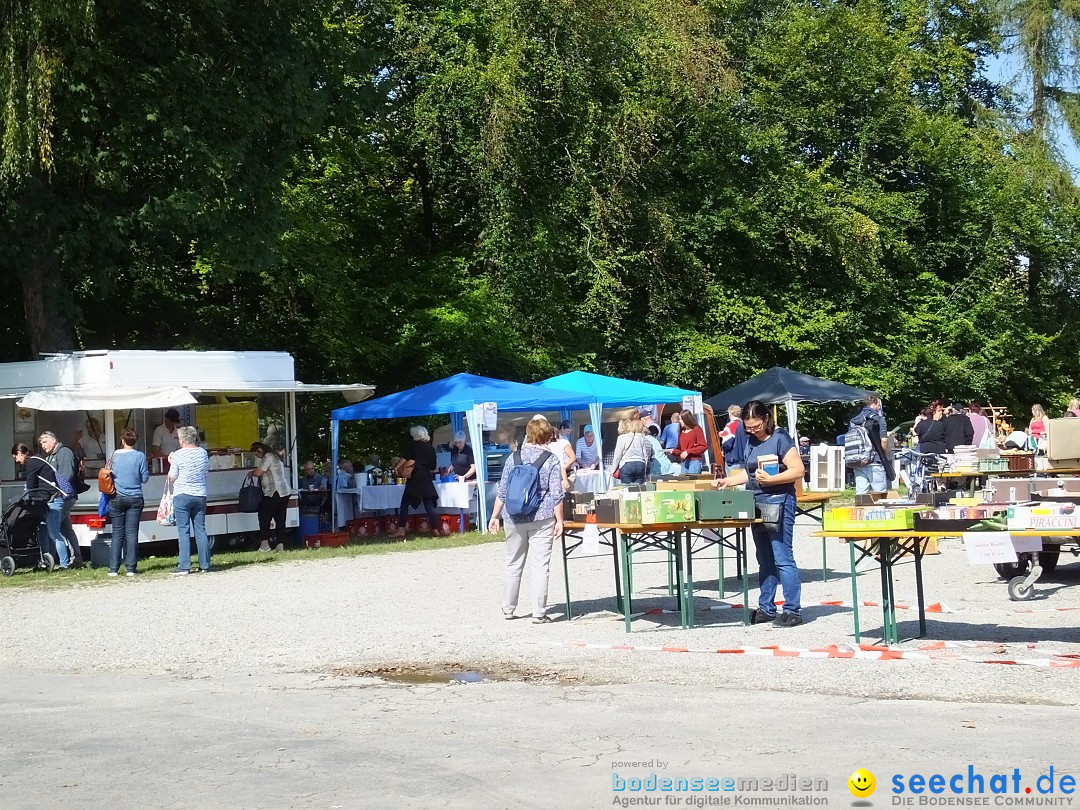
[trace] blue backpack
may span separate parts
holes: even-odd
[[[505,504],[507,514],[512,518],[530,520],[538,510],[543,496],[543,492],[540,485],[540,470],[553,453],[545,450],[536,460],[527,464],[523,463],[520,450],[512,456],[513,467],[509,471]]]

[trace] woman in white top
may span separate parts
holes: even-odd
[[[644,483],[648,466],[652,456],[652,450],[644,436],[641,420],[622,419],[619,423],[619,434],[615,449],[612,466],[617,471],[620,484],[637,484]]]
[[[561,423],[560,428],[551,442],[547,445],[547,449],[555,455],[560,461],[564,490],[569,488],[568,472],[577,461],[576,454],[568,438],[568,434],[572,431],[572,424],[568,419]]]
[[[252,474],[260,483],[263,494],[258,513],[260,546],[258,551],[267,552],[272,551],[269,542],[270,525],[272,520],[275,524],[277,543],[273,550],[279,552],[284,551],[287,510],[291,489],[287,481],[283,461],[269,446],[260,442],[254,442],[250,449],[257,457],[258,463]]]

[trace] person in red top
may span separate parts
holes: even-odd
[[[680,415],[681,430],[679,438],[678,455],[684,473],[695,475],[702,471],[704,453],[707,448],[704,430],[698,425],[692,411],[684,410]]]
[[[1032,406],[1031,410],[1032,414],[1032,418],[1029,423],[1028,432],[1031,437],[1035,441],[1036,447],[1039,451],[1045,451],[1046,447],[1045,437],[1046,433],[1046,415],[1042,405],[1037,403]]]

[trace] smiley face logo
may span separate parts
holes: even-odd
[[[873,774],[865,768],[860,768],[850,776],[847,784],[852,795],[858,798],[865,798],[873,794],[876,788],[876,780]]]

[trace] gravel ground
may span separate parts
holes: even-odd
[[[928,637],[900,645],[916,652],[935,640],[972,642],[974,646],[932,651],[926,660],[875,661],[720,655],[707,650],[780,646],[802,649],[854,642],[852,609],[818,603],[852,599],[846,548],[829,541],[830,580],[821,583],[821,541],[809,537],[810,527],[799,525],[796,545],[803,576],[804,625],[796,628],[743,627],[740,610],[709,610],[717,602],[715,561],[696,560],[698,628],[681,630],[676,613],[641,616],[628,636],[614,606],[611,556],[570,560],[570,580],[577,619],[538,626],[525,619],[505,622],[500,613],[502,544],[235,568],[204,575],[111,580],[101,585],[42,590],[6,589],[0,593],[0,668],[48,672],[124,671],[194,677],[289,672],[364,674],[386,670],[449,671],[473,669],[508,678],[609,684],[649,682],[894,698],[1076,705],[1080,669],[991,665],[970,659],[1034,661],[1080,653],[1080,574],[1080,566],[1065,559],[1055,574],[1037,585],[1038,599],[1013,604],[991,567],[969,565],[960,540],[943,542],[941,554],[924,559],[927,604],[940,603],[950,612],[929,615]],[[666,594],[666,567],[656,552],[637,554],[635,569],[635,611],[675,606]],[[561,561],[553,559],[550,600],[553,616],[563,619],[565,594]],[[915,604],[914,565],[896,568],[896,593],[901,604]],[[880,600],[879,571],[865,561],[859,579],[860,600]],[[864,644],[881,638],[881,611],[865,606],[861,612]],[[739,603],[734,560],[727,561],[727,602]],[[901,636],[918,631],[915,610],[900,611]],[[528,575],[518,612],[527,612]],[[663,652],[662,647],[689,648],[690,653]],[[66,630],[77,616],[78,631]]]

